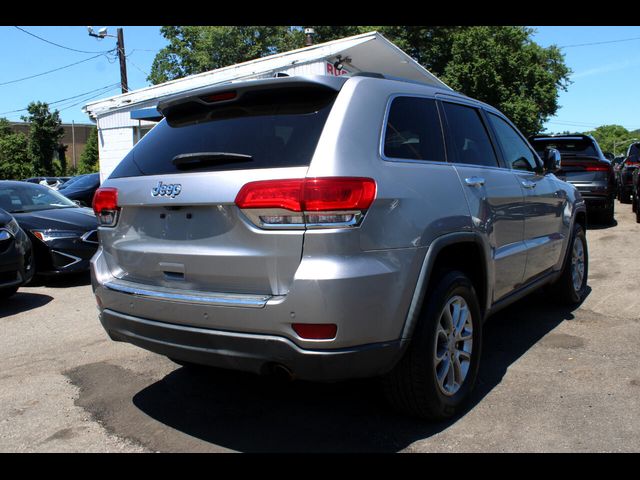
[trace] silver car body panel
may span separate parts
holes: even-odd
[[[530,175],[503,168],[485,168],[445,162],[427,162],[385,158],[382,152],[385,121],[391,100],[399,95],[440,98],[442,90],[414,83],[355,76],[333,86],[339,90],[308,167],[241,170],[107,179],[103,187],[117,187],[121,215],[116,228],[99,227],[100,247],[92,261],[93,286],[102,308],[127,316],[179,326],[284,338],[303,350],[328,351],[410,339],[429,277],[429,269],[441,246],[460,241],[476,241],[485,257],[487,297],[481,300],[485,311],[543,273],[560,271],[577,211],[584,211],[583,201],[574,188],[551,175]],[[242,185],[255,180],[335,176],[371,177],[377,182],[376,198],[359,226],[348,228],[302,229],[262,229],[254,225],[233,202]],[[311,340],[298,337],[291,323],[329,323],[339,326],[334,340]],[[152,196],[150,190],[160,182],[183,186],[178,196]],[[463,96],[450,94],[446,99],[498,112],[491,107]],[[481,176],[486,182],[479,188],[464,183],[466,178]],[[537,190],[531,193],[521,186],[521,180],[535,181]],[[247,83],[247,87],[280,83],[278,79]]]

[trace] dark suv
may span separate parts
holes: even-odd
[[[625,158],[620,167],[617,180],[618,182],[618,198],[623,203],[631,203],[631,198],[633,187],[633,176],[634,172],[640,165],[640,143],[634,143],[630,145]]]
[[[590,214],[597,215],[597,220],[605,224],[611,224],[614,219],[615,179],[611,162],[606,159],[597,142],[592,136],[580,134],[573,134],[569,135],[537,135],[528,138],[530,142],[539,155],[543,156],[545,149],[551,148],[557,149],[561,155],[561,169],[555,173],[557,177],[574,185],[581,194],[585,201]]]

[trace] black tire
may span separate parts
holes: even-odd
[[[623,190],[621,190],[620,199],[621,203],[627,204],[631,203],[631,197],[630,192]]]
[[[632,192],[632,196],[631,200],[632,204],[632,211],[635,213],[637,209],[637,200],[635,192]]]
[[[576,223],[574,226],[571,239],[567,249],[567,254],[564,267],[561,276],[550,289],[554,294],[557,301],[562,304],[573,307],[580,303],[585,299],[587,292],[588,268],[588,250],[585,232],[581,225]],[[575,286],[573,281],[574,247],[577,242],[581,242],[583,251],[583,273],[581,282],[579,287]]]
[[[15,294],[18,290],[20,286],[14,286],[16,287],[11,287],[1,288],[0,291],[0,300],[3,300],[8,298]]]
[[[610,203],[607,207],[600,215],[600,220],[603,225],[609,225],[613,224],[614,220],[614,212],[615,204],[613,200],[612,199]]]
[[[640,197],[636,197],[636,202],[638,202],[634,205],[636,206],[635,213],[636,223],[640,223]]]
[[[390,373],[382,379],[387,400],[398,410],[409,415],[431,420],[442,420],[454,416],[469,399],[476,380],[480,362],[482,341],[482,324],[481,311],[473,285],[466,275],[456,270],[437,277],[434,287],[430,289],[425,298],[423,310],[410,343],[403,357]],[[446,369],[448,352],[447,347],[442,348],[444,331],[439,328],[441,317],[449,301],[458,297],[462,298],[466,304],[471,315],[470,323],[472,328],[470,355],[467,372],[458,388],[447,395],[443,390],[436,377],[439,366],[441,372]],[[443,351],[441,362],[436,361],[436,351]],[[448,349],[453,344],[459,346],[462,342],[450,342]],[[466,322],[461,331],[468,331]]]

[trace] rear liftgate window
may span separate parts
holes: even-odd
[[[177,105],[166,110],[166,117],[134,147],[113,172],[111,178],[182,173],[190,172],[308,166],[337,93],[333,90],[316,87],[298,87],[294,88],[248,91],[237,95],[237,99],[217,105],[206,105],[193,101]]]

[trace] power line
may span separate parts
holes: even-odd
[[[75,99],[89,94],[107,89],[110,89],[114,87],[119,85],[119,82],[114,84],[108,85],[103,87],[86,92],[70,97],[64,99],[58,100],[51,102],[44,102],[50,105],[54,105],[59,103],[63,103],[69,100]],[[25,108],[16,110],[4,112],[0,112],[0,116],[1,115],[16,113],[29,110],[28,108]]]
[[[587,46],[606,44],[616,43],[636,40],[640,40],[640,37],[635,37],[631,38],[615,40],[598,42],[587,43],[581,44],[568,45],[557,47],[561,49],[564,48],[569,48]]]
[[[57,46],[57,47],[76,52],[83,53],[91,54],[96,53],[106,53],[112,50],[102,51],[85,51],[72,48],[61,45],[51,41],[47,40],[24,29],[17,26],[13,26],[17,29],[23,32],[44,42]]]
[[[75,103],[76,104],[69,105],[57,111],[61,112],[70,108],[74,107],[94,98],[98,97],[108,92],[115,90],[120,89],[120,85],[118,82],[117,86],[111,88],[98,94],[84,99],[79,102]]]
[[[99,57],[105,54],[101,53],[99,54],[85,59],[68,65],[34,75],[0,83],[0,86],[6,85],[34,78],[58,71],[64,69],[68,68],[72,66],[80,64]]]

